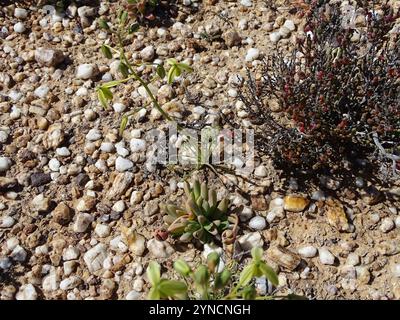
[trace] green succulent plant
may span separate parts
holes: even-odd
[[[168,225],[168,232],[174,236],[178,236],[181,241],[188,242],[194,238],[199,240],[204,243],[207,243],[214,239],[221,240],[221,235],[226,231],[231,231],[230,229],[237,219],[236,215],[228,215],[229,201],[226,197],[219,201],[217,199],[217,192],[213,189],[209,189],[205,182],[201,183],[197,180],[195,180],[192,187],[186,181],[184,187],[187,198],[184,209],[173,204],[165,204],[160,207],[166,214],[163,221]]]
[[[154,261],[150,262],[146,272],[151,285],[151,288],[148,295],[149,300],[169,299],[210,300],[234,300],[238,299],[247,300],[295,299],[303,299],[305,298],[292,294],[285,296],[276,296],[278,295],[267,296],[261,295],[257,292],[254,280],[257,277],[265,277],[273,286],[279,286],[278,276],[271,267],[262,260],[263,250],[258,247],[254,247],[251,251],[252,260],[245,266],[239,274],[225,266],[222,270],[219,270],[220,257],[218,253],[212,252],[208,255],[206,265],[199,264],[193,270],[184,260],[179,259],[174,262],[174,268],[181,278],[181,280],[171,280],[161,277],[160,267],[158,263]]]

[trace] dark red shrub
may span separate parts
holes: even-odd
[[[381,174],[394,176],[399,173],[398,164],[400,157],[400,46],[399,34],[392,31],[399,13],[394,11],[389,5],[382,5],[379,9],[365,1],[358,1],[358,12],[362,11],[367,15],[366,26],[355,29],[344,27],[340,5],[327,5],[325,1],[320,1],[312,6],[305,29],[307,33],[306,37],[297,42],[293,51],[289,53],[278,50],[266,59],[263,65],[263,79],[256,83],[250,73],[245,87],[240,93],[240,98],[245,104],[260,137],[257,142],[259,147],[273,156],[277,163],[283,164],[306,170],[341,168],[342,161],[365,157],[377,165]],[[282,111],[277,114],[271,111],[268,104],[271,100],[277,101]],[[354,37],[356,32],[360,33],[359,40]]]

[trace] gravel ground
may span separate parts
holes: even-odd
[[[157,113],[145,108],[132,118],[121,138],[119,128],[123,112],[145,104],[146,98],[137,82],[128,83],[117,93],[111,108],[103,109],[97,99],[95,88],[101,83],[119,77],[115,61],[105,59],[100,52],[101,45],[111,37],[97,26],[96,19],[101,16],[113,17],[121,1],[100,1],[99,7],[69,6],[70,18],[57,14],[47,14],[37,7],[22,2],[1,7],[0,16],[0,299],[145,299],[149,286],[144,271],[149,261],[158,260],[167,274],[179,256],[193,265],[203,259],[204,253],[216,247],[180,243],[170,237],[162,241],[159,231],[164,229],[159,204],[166,201],[181,202],[183,194],[182,178],[194,173],[177,168],[155,167],[146,162],[150,145],[145,138],[146,132],[156,127],[165,128],[166,124]],[[318,187],[300,188],[295,180],[285,182],[273,168],[269,159],[257,157],[255,170],[248,181],[232,175],[223,176],[222,181],[238,184],[245,194],[225,189],[221,179],[211,172],[195,173],[219,189],[219,196],[228,195],[239,212],[241,223],[236,246],[245,251],[256,245],[264,245],[266,259],[279,274],[279,293],[292,292],[316,299],[400,299],[400,181],[388,188],[371,181],[358,181],[358,190],[348,190],[339,179],[329,178]],[[276,44],[287,49],[303,31],[304,21],[291,13],[285,1],[276,1],[278,12],[270,10],[264,1],[248,0],[234,1],[179,1],[177,16],[169,19],[163,26],[142,27],[125,47],[129,57],[154,62],[174,57],[191,65],[195,71],[180,80],[185,86],[175,83],[171,86],[162,81],[155,81],[153,90],[174,116],[194,124],[219,124],[222,117],[236,116],[245,128],[250,125],[237,94],[237,78],[246,76],[246,68],[256,68],[263,56],[274,50]],[[137,240],[130,246],[127,240],[134,231]],[[224,260],[233,259],[225,253]],[[142,74],[152,71],[147,67]]]

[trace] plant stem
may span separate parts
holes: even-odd
[[[148,85],[136,72],[127,58],[124,51],[122,38],[119,32],[117,33],[120,51],[120,59],[127,65],[129,69],[132,74],[133,78],[140,82],[140,83],[145,89],[148,95],[156,108],[166,120],[170,121],[174,120],[163,110],[158,101],[151,91]]]

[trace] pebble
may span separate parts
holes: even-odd
[[[284,28],[285,26],[288,30],[292,31],[295,31],[296,27],[293,21],[291,20],[286,20],[284,24]]]
[[[57,148],[56,150],[56,154],[61,157],[66,157],[70,156],[71,153],[67,147],[60,147],[62,148]]]
[[[359,264],[360,262],[360,256],[357,254],[353,252],[349,254],[346,260],[346,265],[355,266]]]
[[[69,207],[64,203],[62,202],[61,201],[53,211],[52,214],[53,220],[57,223],[61,225],[67,225],[72,219],[72,213]]]
[[[251,0],[240,0],[240,4],[246,7],[251,7],[253,4]]]
[[[144,282],[142,278],[139,278],[135,280],[133,284],[133,289],[138,292],[141,292],[143,290]]]
[[[97,117],[97,116],[96,112],[91,109],[87,109],[84,111],[84,115],[86,119],[90,121],[94,121]]]
[[[252,196],[251,197],[251,205],[253,210],[259,211],[263,211],[267,210],[268,206],[267,202],[264,196],[262,195],[254,195]]]
[[[33,211],[40,212],[46,212],[50,207],[50,202],[49,198],[45,197],[43,194],[39,194],[32,199],[31,204],[31,208]]]
[[[107,172],[108,168],[106,163],[105,160],[101,159],[100,159],[96,161],[95,166],[96,168],[102,172]]]
[[[144,215],[147,216],[152,216],[156,214],[159,210],[159,204],[157,200],[152,200],[147,202],[144,208]]]
[[[5,157],[0,157],[0,172],[6,172],[11,166],[11,162],[9,158]]]
[[[25,23],[19,22],[15,24],[13,28],[15,32],[20,33],[24,33],[26,30],[26,28],[24,24]]]
[[[269,207],[271,209],[279,207],[282,207],[283,209],[284,203],[284,199],[280,197],[278,197],[274,199],[270,202]]]
[[[134,231],[131,231],[130,235],[129,233],[129,241],[126,241],[130,244],[128,246],[130,251],[136,256],[140,257],[144,255],[143,254],[146,248],[146,240],[143,236],[139,234]]]
[[[107,198],[111,200],[117,198],[123,194],[124,194],[132,182],[134,177],[133,173],[129,172],[124,172],[126,173],[119,173],[115,178],[112,185],[107,194]]]
[[[111,231],[111,230],[110,226],[101,224],[97,224],[94,231],[100,238],[104,238],[109,236]]]
[[[19,107],[14,106],[13,105],[12,110],[10,114],[10,118],[16,120],[14,119],[19,119],[21,115],[21,109],[17,108]]]
[[[37,63],[43,66],[51,67],[55,67],[61,63],[65,58],[63,53],[61,50],[57,50],[45,48],[39,48],[35,50],[35,59]]]
[[[193,113],[198,114],[196,115],[201,115],[205,113],[206,111],[206,109],[200,106],[197,106],[193,108]]]
[[[249,207],[244,207],[242,211],[238,214],[240,215],[240,220],[242,221],[246,221],[250,219],[253,215],[253,210]]]
[[[164,28],[162,27],[157,29],[157,34],[160,38],[164,37],[167,33],[167,30]]]
[[[134,290],[130,291],[126,296],[125,299],[128,300],[139,300],[141,295],[141,293]]]
[[[237,46],[241,44],[241,40],[242,40],[240,36],[236,31],[232,31],[230,30],[224,34],[224,40],[227,46],[230,47]]]
[[[233,98],[236,98],[238,94],[238,91],[235,89],[232,88],[228,89],[228,95]]]
[[[12,260],[7,257],[0,257],[0,269],[4,270],[8,270],[12,265]]]
[[[95,197],[86,195],[84,196],[78,200],[77,200],[75,208],[78,212],[88,212],[92,209],[93,209],[96,204],[97,201]]]
[[[390,207],[388,208],[390,212],[394,215],[398,214],[397,213],[397,208],[395,207]]]
[[[104,273],[103,277],[107,278],[103,280],[99,290],[101,298],[105,300],[110,299],[112,298],[117,288],[116,285],[115,281],[106,277],[107,272],[105,273]],[[110,273],[110,276],[112,276],[112,273]]]
[[[155,51],[154,46],[148,46],[141,50],[140,54],[141,58],[145,61],[150,62],[154,59],[155,53]]]
[[[361,177],[357,177],[355,181],[356,186],[359,188],[363,188],[365,184],[364,181],[365,180]]]
[[[321,190],[316,190],[318,191],[314,191],[311,196],[311,199],[317,201],[325,201],[325,195],[323,191]]]
[[[249,222],[249,226],[251,229],[258,230],[264,230],[266,227],[266,222],[265,218],[264,218],[260,216],[254,216]]]
[[[43,85],[41,86],[40,86],[36,89],[35,89],[34,93],[38,98],[42,99],[46,98],[50,90],[50,89],[47,85]]]
[[[35,248],[35,254],[39,256],[43,255],[47,255],[49,251],[49,249],[48,245],[44,244],[44,245],[39,246]]]
[[[48,165],[50,169],[51,170],[55,172],[58,172],[60,168],[60,162],[56,159],[54,158],[49,161]]]
[[[116,150],[119,156],[120,155],[121,157],[125,157],[129,155],[129,150],[125,148],[125,143],[122,141],[116,144],[115,145]]]
[[[61,124],[52,124],[48,129],[43,138],[43,144],[46,148],[50,149],[50,148],[54,149],[58,147],[63,143],[65,138],[65,134],[62,128]]]
[[[115,149],[115,147],[113,143],[109,142],[103,142],[100,147],[100,150],[107,153],[112,153]]]
[[[17,245],[12,251],[10,255],[11,258],[15,261],[19,262],[23,262],[25,261],[27,257],[27,253],[25,249],[19,245]]]
[[[86,139],[90,141],[96,141],[100,139],[101,139],[102,135],[102,133],[97,129],[93,129],[89,130],[89,131],[86,136]]]
[[[78,259],[79,255],[80,255],[80,251],[76,247],[70,246],[64,250],[63,255],[63,259],[64,261],[68,261]]]
[[[38,295],[35,288],[32,284],[25,284],[27,285],[22,285],[16,295],[16,300],[36,300],[38,296]]]
[[[44,185],[52,181],[51,177],[49,173],[34,173],[30,176],[31,184],[32,186],[37,187]]]
[[[261,277],[256,277],[255,280],[255,284],[256,290],[259,295],[266,295],[268,290],[266,278],[263,276]]]
[[[28,15],[28,11],[26,9],[20,8],[15,8],[14,12],[14,16],[19,19],[26,19]]]
[[[256,176],[261,177],[266,177],[268,174],[268,172],[265,166],[261,165],[257,167],[256,166],[254,173]]]
[[[335,262],[335,256],[326,248],[321,248],[317,251],[319,251],[319,258],[321,263],[325,265],[333,265]]]
[[[363,266],[357,266],[356,268],[357,282],[362,285],[365,285],[369,283],[371,278],[371,274],[367,267]]]
[[[107,257],[107,247],[105,244],[99,243],[85,253],[83,258],[88,268],[91,273],[95,272],[103,268],[103,263],[104,261]]]
[[[150,239],[147,243],[147,249],[148,249],[151,256],[155,258],[166,258],[170,256],[174,251],[172,247],[166,242],[161,241],[154,239]]]
[[[242,76],[238,74],[231,74],[229,77],[228,82],[230,85],[235,86],[240,86],[243,82],[244,80]]]
[[[82,64],[80,65],[79,65],[76,71],[76,76],[78,79],[82,79],[87,80],[95,77],[99,74],[99,70],[96,64]]]
[[[247,52],[247,53],[245,57],[245,61],[250,62],[255,60],[259,58],[260,53],[259,49],[255,48],[250,48]]]
[[[17,238],[13,237],[12,237],[8,239],[7,238],[6,244],[6,248],[11,251],[14,250],[15,247],[19,244],[19,240]]]
[[[284,26],[283,26],[278,30],[280,31],[278,31],[281,37],[284,38],[288,38],[291,32],[289,29]]]
[[[271,42],[275,44],[275,43],[279,42],[279,41],[281,38],[281,34],[278,32],[273,32],[271,33],[270,33],[269,37]]]
[[[97,12],[97,8],[88,6],[80,6],[82,7],[78,7],[77,12],[79,17],[81,18],[86,17],[90,17],[95,16]],[[72,10],[75,11],[75,9]]]
[[[58,279],[57,272],[56,274],[54,267],[53,270],[48,275],[43,278],[42,285],[43,291],[47,292],[51,292],[57,290],[59,285],[58,283]]]
[[[115,163],[115,169],[120,172],[128,171],[129,170],[133,168],[134,164],[133,162],[127,159],[123,158],[119,156],[116,160]]]
[[[23,94],[20,92],[13,90],[11,91],[10,91],[8,95],[9,95],[9,97],[12,101],[17,102],[23,97]]]
[[[395,228],[395,224],[392,218],[387,217],[383,219],[379,228],[380,231],[384,233],[386,233],[390,231]]]
[[[258,232],[254,232],[243,235],[238,240],[238,241],[243,251],[248,251],[252,249],[254,247],[262,247],[264,242],[263,241],[260,233]]]
[[[117,244],[117,248],[121,253],[125,253],[128,252],[129,248],[123,241],[119,241]],[[111,242],[110,243],[111,245]]]
[[[85,232],[93,221],[94,220],[93,216],[87,213],[79,213],[77,216],[76,220],[73,227],[73,231],[79,233]]]
[[[88,95],[88,89],[84,87],[82,87],[78,89],[75,94],[76,94],[76,96],[82,97]]]
[[[348,223],[348,219],[343,207],[343,206],[339,200],[335,199],[328,199],[325,203],[325,213],[328,223],[333,226],[338,230],[340,231],[344,231],[348,232],[352,231],[351,225]]]
[[[4,131],[0,131],[0,143],[5,143],[7,141],[8,137],[8,133]]]
[[[7,216],[1,218],[0,228],[11,228],[16,222],[16,221],[13,217]]]
[[[71,275],[75,270],[77,265],[77,261],[73,260],[69,261],[65,261],[63,265],[64,275],[67,276]]]
[[[246,30],[248,27],[248,20],[244,18],[240,20],[239,20],[238,24],[238,28],[241,30]]]
[[[400,278],[400,264],[396,264],[392,266],[392,272],[393,276],[398,277],[396,278]]]
[[[113,205],[112,210],[118,212],[118,213],[122,213],[125,209],[126,208],[125,206],[125,202],[123,200],[119,200],[121,201],[118,201]]]
[[[137,190],[133,191],[131,195],[130,202],[131,205],[135,205],[141,203],[143,199],[143,192],[141,191],[135,191]]]
[[[300,263],[301,262],[301,258],[296,254],[289,250],[280,246],[273,245],[275,246],[271,246],[267,251],[267,254],[268,258],[279,265],[292,271],[295,270]]]
[[[142,151],[146,150],[146,142],[144,140],[140,139],[133,138],[130,142],[130,146],[131,150],[133,153]]]
[[[280,221],[281,219],[285,218],[285,213],[283,207],[282,207],[276,206],[278,207],[273,207],[267,214],[266,219],[268,222],[269,223]]]
[[[304,210],[308,205],[310,201],[304,197],[298,196],[289,195],[284,198],[284,209],[287,211],[296,212],[300,212]]]
[[[397,228],[400,228],[400,216],[399,216],[395,218],[395,224]]]
[[[123,113],[121,112],[125,111],[126,107],[127,106],[121,103],[114,103],[113,106],[114,111],[118,113]]]
[[[318,251],[314,246],[308,245],[310,246],[305,246],[298,249],[298,253],[304,258],[312,258],[316,256]]]
[[[169,85],[162,85],[159,89],[157,94],[161,99],[163,98],[168,100],[173,98],[174,94],[174,92],[173,88]]]
[[[75,288],[81,284],[82,280],[82,279],[77,276],[71,276],[61,281],[59,286],[61,290],[70,290]]]

